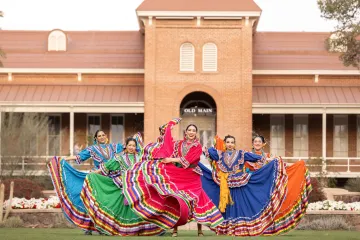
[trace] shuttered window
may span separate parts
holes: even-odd
[[[217,46],[213,43],[206,43],[203,47],[203,71],[209,72],[213,72],[217,71]]]
[[[194,46],[190,43],[185,43],[181,45],[180,50],[180,71],[194,71]]]

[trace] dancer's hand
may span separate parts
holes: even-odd
[[[173,158],[165,158],[160,161],[164,163],[169,163],[173,162],[172,159]]]

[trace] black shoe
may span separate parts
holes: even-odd
[[[92,231],[91,230],[87,230],[87,232],[86,230],[84,234],[87,235],[92,235]]]

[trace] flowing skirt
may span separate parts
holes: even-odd
[[[308,204],[308,198],[310,193],[312,189],[310,181],[310,175],[304,161],[299,161],[286,168],[286,170],[288,177],[288,192],[284,201],[278,213],[275,217],[273,224],[264,232],[264,235],[275,235],[285,233],[293,229],[298,225],[305,214]]]
[[[89,214],[97,229],[101,232],[108,235],[114,235],[129,236],[134,235],[149,236],[163,234],[166,231],[156,225],[144,221],[131,210],[130,206],[124,204],[124,196],[122,193],[122,189],[118,187],[119,185],[114,182],[112,178],[95,173],[91,173],[87,175],[81,194],[81,198]]]
[[[188,221],[195,220],[199,223],[214,228],[223,221],[222,215],[206,194],[202,188],[200,175],[195,172],[191,168],[185,169],[177,167],[173,164],[165,164],[158,161],[144,161],[136,164],[128,171],[124,175],[124,194],[129,204],[140,217],[161,227],[167,229],[186,224]]]
[[[274,224],[274,218],[279,211],[285,199],[287,190],[287,177],[284,165],[281,159],[276,159],[255,172],[251,173],[238,173],[232,177],[233,182],[229,186],[231,198],[234,204],[228,204],[223,215],[225,220],[220,225],[213,229],[217,234],[235,236],[257,236],[263,234],[268,228]],[[203,172],[202,180],[203,188],[212,200],[215,205],[219,206],[220,198],[220,186],[214,181],[212,171],[202,164],[199,164]],[[234,179],[239,179],[240,184],[236,183]]]
[[[65,216],[70,222],[82,229],[87,230],[96,230],[92,221],[90,217],[87,213],[85,206],[81,200],[80,195],[84,181],[86,177],[87,173],[82,172],[75,169],[67,162],[57,157],[55,157],[49,162],[48,167],[53,183],[56,192],[58,197],[59,197],[62,209]]]

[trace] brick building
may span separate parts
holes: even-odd
[[[252,0],[229,0],[215,1],[210,4],[204,0],[145,0],[137,9],[140,31],[87,31],[79,32],[56,29],[52,31],[0,31],[0,45],[8,55],[3,61],[4,67],[0,69],[0,108],[3,120],[7,112],[37,112],[46,113],[51,121],[47,139],[39,139],[34,156],[67,155],[73,151],[75,142],[86,146],[88,136],[100,127],[108,134],[111,141],[120,141],[138,131],[143,132],[146,141],[155,141],[159,125],[172,118],[180,116],[184,119],[177,130],[181,137],[183,128],[190,122],[198,124],[201,143],[207,146],[216,132],[220,135],[230,134],[236,137],[238,146],[249,150],[253,133],[263,134],[268,140],[268,151],[283,156],[289,160],[301,158],[322,158],[324,163],[323,169],[334,174],[339,171],[343,177],[355,177],[360,169],[360,131],[360,73],[358,69],[343,66],[338,58],[339,53],[326,51],[324,43],[331,33],[281,32],[258,32],[256,28],[262,11]]]

